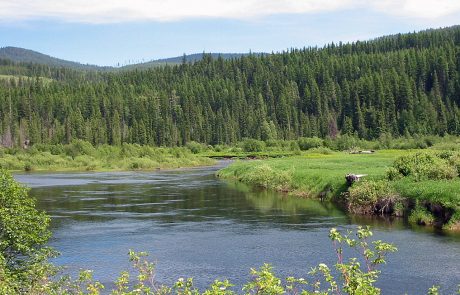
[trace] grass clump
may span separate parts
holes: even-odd
[[[460,211],[456,211],[458,212],[454,212],[450,219],[447,223],[443,225],[443,229],[454,230],[458,231],[459,229],[460,231]]]
[[[393,187],[393,186],[384,180],[375,181],[371,180],[369,181],[363,181],[356,184],[349,189],[348,194],[348,210],[353,213],[366,214],[394,214],[396,204],[401,201],[401,197]]]
[[[266,164],[260,164],[249,168],[248,173],[244,173],[239,176],[238,179],[243,182],[249,183],[266,188],[268,188],[282,191],[289,189],[292,182],[292,175],[291,171],[275,170],[270,166]]]
[[[413,224],[422,225],[431,225],[434,223],[435,219],[431,212],[426,209],[422,207],[416,207],[411,213],[408,219],[409,222]]]

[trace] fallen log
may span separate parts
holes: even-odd
[[[350,154],[371,154],[376,152],[373,150],[360,150],[358,151],[351,151]]]

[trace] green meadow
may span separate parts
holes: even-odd
[[[446,228],[457,229],[460,209],[460,182],[458,166],[458,154],[452,151],[424,150],[380,150],[370,154],[351,154],[347,152],[329,152],[325,153],[311,152],[306,152],[298,156],[282,158],[246,161],[238,161],[218,172],[219,177],[231,179],[303,197],[327,199],[343,204],[350,212],[361,214],[386,214],[410,217],[409,220],[422,225],[433,225]],[[344,176],[349,173],[366,175],[349,187]]]
[[[297,195],[317,196],[322,192],[327,191],[329,196],[333,195],[337,195],[346,190],[346,186],[345,175],[349,173],[360,174],[368,174],[367,178],[372,179],[378,179],[384,177],[386,170],[398,156],[409,153],[411,151],[395,150],[385,150],[370,154],[352,154],[345,152],[331,152],[324,154],[314,152],[310,152],[297,156],[259,160],[243,161],[238,161],[218,172],[219,177],[238,179],[243,182],[250,183],[272,189],[290,192]]]

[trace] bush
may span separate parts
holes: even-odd
[[[48,228],[50,220],[48,216],[44,213],[35,209],[35,200],[28,196],[27,189],[14,180],[12,176],[4,170],[0,170],[0,257],[0,294],[42,294],[38,292],[29,292],[33,285],[39,285],[47,274],[48,264],[42,262],[52,253],[47,249],[42,247],[47,241],[50,236],[50,232]]]
[[[393,214],[395,210],[394,205],[402,200],[400,196],[388,181],[371,181],[364,181],[356,183],[349,190],[347,203],[349,211],[353,213],[366,214]]]
[[[221,152],[225,150],[225,147],[222,145],[215,145],[213,149],[214,149],[215,152]]]
[[[96,152],[95,151],[94,147],[89,142],[81,140],[74,140],[69,144],[63,147],[66,154],[67,155],[73,158],[74,158],[80,155],[92,155]]]
[[[434,217],[427,209],[420,207],[416,207],[416,209],[412,211],[408,219],[409,222],[414,224],[423,225],[430,225],[434,223]]]
[[[201,144],[193,141],[186,143],[186,147],[194,154],[197,154],[205,150],[205,147]]]
[[[342,135],[335,140],[334,145],[335,143],[335,148],[340,151],[348,150],[352,149],[357,148],[358,144],[359,141],[357,137],[352,136],[348,135]]]
[[[300,154],[300,149],[298,143],[296,141],[292,141],[290,142],[290,146],[289,150],[295,152],[297,152],[297,154]]]
[[[460,175],[460,154],[458,153],[454,153],[447,158],[449,164],[454,167],[457,171],[457,175]]]
[[[389,167],[386,172],[386,175],[387,179],[391,181],[401,179],[403,177],[402,174],[400,174],[399,170],[394,167]]]
[[[323,140],[317,137],[308,138],[304,137],[302,137],[297,140],[297,144],[298,143],[300,149],[303,151],[308,150],[314,148],[318,148],[323,146]]]
[[[49,152],[53,155],[58,155],[63,154],[65,153],[63,145],[59,144],[55,144],[57,145],[50,145],[49,148]]]
[[[432,153],[420,152],[400,157],[394,162],[393,167],[398,173],[405,177],[410,176],[414,177],[418,181],[426,179],[432,180],[449,179],[455,178],[458,174],[457,170],[445,160],[438,156]]]
[[[263,141],[259,141],[254,139],[245,139],[242,143],[242,147],[244,152],[260,152],[264,150],[265,144]]]
[[[290,184],[292,180],[292,173],[289,171],[280,171],[272,169],[271,167],[265,164],[264,164],[253,167],[251,173],[247,173],[240,179],[241,181],[253,184],[267,188],[270,188],[278,190],[285,190]]]
[[[25,163],[24,167],[24,171],[29,172],[33,170],[32,164],[30,162],[26,162],[28,163]]]

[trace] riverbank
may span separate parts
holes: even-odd
[[[431,225],[451,230],[456,230],[460,228],[460,181],[458,167],[458,154],[454,152],[407,150],[382,150],[372,154],[352,154],[341,152],[332,152],[327,154],[311,153],[287,158],[259,160],[248,162],[238,161],[218,172],[218,177],[235,179],[247,183],[284,192],[302,197],[328,199],[341,204],[350,212],[359,214],[376,215],[391,215],[407,217],[410,222],[422,225]],[[362,180],[349,187],[344,176],[349,173],[366,175]]]
[[[163,148],[147,146],[142,146],[135,144],[124,144],[120,146],[115,146],[103,145],[95,147],[88,143],[83,141],[75,141],[67,145],[37,145],[27,149],[0,149],[0,167],[7,170],[14,171],[24,171],[28,172],[37,171],[111,171],[144,170],[166,169],[186,167],[205,166],[215,164],[215,160],[199,155],[193,154],[188,148]]]

